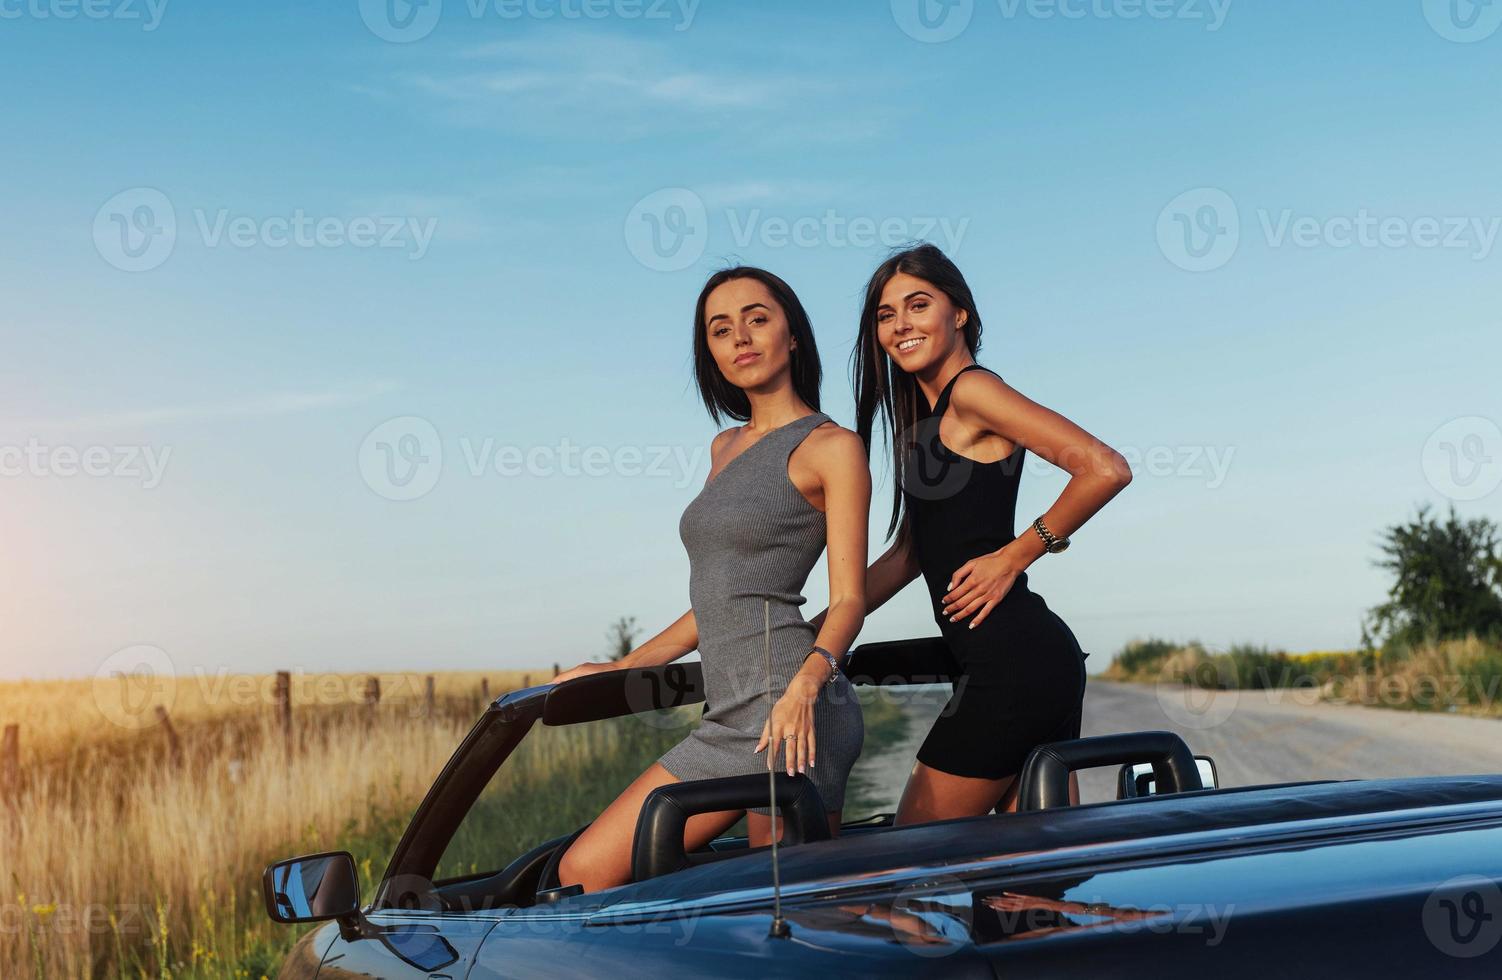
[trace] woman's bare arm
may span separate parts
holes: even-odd
[[[676,660],[698,648],[698,630],[693,612],[691,608],[665,629],[633,650],[616,664],[621,668],[636,668],[661,666]]]
[[[895,544],[867,568],[865,574],[866,616],[878,609],[919,576],[920,570],[909,544],[901,548]],[[821,629],[828,613],[827,609],[810,620],[816,629]]]
[[[1041,516],[1047,529],[1059,539],[1070,536],[1133,480],[1131,471],[1123,456],[1073,422],[1021,394],[994,374],[978,371],[961,375],[952,390],[951,404],[957,417],[978,429],[1001,436],[1069,472],[1072,477],[1052,506]],[[970,618],[969,627],[977,627],[1005,596],[1018,576],[1046,552],[1040,536],[1029,529],[995,552],[969,560],[952,572],[947,594],[943,598],[943,613],[953,621]]]

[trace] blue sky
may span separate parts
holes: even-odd
[[[555,2],[209,4],[27,0],[0,9],[0,76],[9,84],[0,154],[8,235],[0,239],[0,623],[0,676],[87,676],[133,645],[160,647],[180,670],[506,668],[598,656],[608,622],[625,613],[654,633],[687,608],[687,564],[676,521],[706,476],[712,427],[690,382],[692,303],[706,274],[733,259],[766,266],[792,282],[813,317],[825,368],[824,411],[852,425],[848,364],[861,284],[892,241],[924,235],[951,253],[974,286],[987,327],[980,361],[1131,457],[1138,479],[1029,578],[1102,661],[1135,635],[1314,649],[1355,645],[1362,611],[1384,598],[1376,536],[1423,502],[1502,520],[1502,403],[1494,382],[1502,346],[1502,130],[1490,96],[1502,81],[1502,8],[1431,2],[1042,2],[889,3]],[[866,622],[867,640],[934,632],[918,583]],[[1021,487],[1019,525],[1046,509],[1065,477],[1034,462]],[[871,555],[881,553],[890,488],[878,455]],[[806,588],[811,616],[828,590],[821,563]]]

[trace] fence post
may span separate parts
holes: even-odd
[[[490,692],[490,685],[488,677],[482,677],[481,682],[481,690],[482,702],[489,704],[491,699]]]
[[[556,677],[561,673],[561,669],[559,664],[556,661],[553,665],[553,676]]]
[[[9,723],[4,728],[3,735],[0,739],[0,790],[13,800],[20,790],[19,746],[19,723]]]
[[[286,671],[277,671],[274,692],[274,703],[277,720],[282,732],[286,755],[290,758],[293,749],[290,696],[290,673]]]
[[[183,762],[183,756],[180,738],[171,721],[166,706],[158,704],[155,708],[155,714],[167,737],[170,761],[176,767],[180,768]]]
[[[426,717],[431,718],[435,716],[435,679],[433,675],[427,675],[425,679],[425,703]]]
[[[524,674],[522,687],[523,689],[531,687],[531,679],[530,674]]]
[[[365,709],[368,718],[373,718],[380,702],[381,694],[379,677],[371,676],[367,678],[364,696]]]

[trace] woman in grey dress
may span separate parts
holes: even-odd
[[[795,294],[781,279],[757,268],[735,267],[712,275],[699,296],[693,330],[698,388],[713,419],[726,415],[748,423],[719,433],[711,444],[711,474],[680,520],[679,532],[690,559],[690,611],[617,663],[581,665],[557,677],[556,682],[603,670],[663,665],[697,649],[703,661],[707,706],[699,727],[627,787],[571,845],[559,867],[560,881],[594,892],[629,880],[630,848],[641,805],[653,788],[673,782],[768,771],[773,765],[808,776],[821,794],[833,832],[838,833],[846,779],[864,740],[860,706],[838,664],[862,626],[870,480],[864,444],[818,409],[821,370],[809,320]],[[831,605],[818,630],[803,618],[801,588],[827,543]],[[743,810],[698,814],[687,821],[685,844],[697,849],[738,820]],[[770,843],[770,818],[766,806],[747,814],[751,846]],[[767,694],[765,623],[770,612],[771,698]]]

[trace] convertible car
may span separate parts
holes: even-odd
[[[702,675],[696,662],[650,669],[612,671],[508,693],[489,704],[422,801],[368,899],[362,900],[355,862],[347,852],[327,852],[275,863],[263,878],[268,914],[279,923],[323,922],[300,939],[282,967],[283,978],[608,976],[613,977],[939,974],[984,977],[1475,977],[1502,977],[1502,776],[1310,782],[1218,788],[1214,766],[1170,732],[1135,732],[1051,744],[1034,751],[1022,772],[1018,812],[897,828],[889,812],[851,820],[831,839],[816,789],[802,776],[756,774],[673,784],[649,796],[636,829],[630,883],[588,895],[559,884],[558,861],[575,835],[567,793],[591,787],[587,762],[569,768],[566,746],[527,756],[526,745],[548,733],[630,723],[605,736],[614,747],[626,743],[620,733],[666,731],[703,701]],[[855,683],[893,690],[948,680],[941,640],[862,644],[844,668]],[[696,851],[685,851],[682,831],[691,814],[766,805],[775,778],[780,846],[755,848],[731,832]],[[1103,766],[1119,767],[1116,800],[1070,805],[1069,774]],[[542,819],[513,804],[563,770],[572,775]]]

